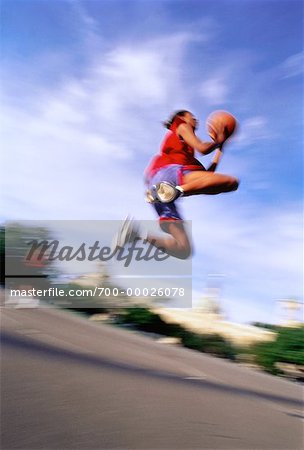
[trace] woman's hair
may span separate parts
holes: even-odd
[[[163,122],[163,124],[166,128],[170,129],[171,126],[174,121],[177,117],[181,117],[185,116],[186,113],[190,113],[189,112],[188,110],[180,110],[175,112],[174,112],[171,116],[167,121]]]

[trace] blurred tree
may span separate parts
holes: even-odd
[[[23,223],[8,223],[2,231],[1,236],[1,253],[3,260],[3,267],[2,272],[5,277],[5,284],[8,289],[24,289],[28,290],[32,288],[41,289],[46,289],[50,286],[49,279],[51,271],[52,263],[46,256],[40,257],[40,250],[34,252],[31,258],[27,259],[31,246],[29,243],[33,240],[52,240],[48,229],[41,227],[27,226]],[[4,244],[4,235],[5,237],[5,247]]]
[[[158,334],[169,336],[179,337],[183,329],[182,327],[177,324],[170,324],[166,322],[157,314],[151,311],[147,308],[141,307],[132,307],[128,308],[120,315],[119,320],[120,324],[131,324],[140,330],[148,332],[152,332]]]
[[[119,323],[132,325],[137,329],[148,332],[152,332],[158,334],[180,338],[182,343],[185,347],[200,351],[201,352],[210,353],[219,357],[226,358],[234,360],[236,355],[236,349],[229,342],[219,335],[215,334],[197,334],[187,330],[180,325],[167,323],[157,314],[146,308],[138,307],[133,308],[128,308],[119,318]]]
[[[197,350],[205,353],[209,353],[216,356],[229,359],[235,361],[237,352],[235,347],[223,337],[217,334],[198,334],[187,331],[182,332],[182,343],[185,347]]]
[[[4,287],[5,283],[5,230],[4,226],[0,225],[0,283],[1,287]]]
[[[254,322],[250,325],[257,327],[272,330],[270,331],[275,331],[280,327],[277,325],[275,325],[262,322]]]
[[[272,374],[279,374],[280,371],[275,363],[287,363],[299,365],[304,365],[304,326],[296,328],[282,327],[277,327],[276,330],[278,333],[276,340],[273,342],[261,343],[256,345],[251,348],[251,352],[255,355],[255,359],[256,363]]]

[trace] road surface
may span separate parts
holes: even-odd
[[[294,383],[245,368],[236,364],[186,349],[161,344],[137,333],[91,322],[68,312],[48,308],[30,309],[13,309],[3,308],[1,312],[1,428],[1,450],[70,449],[92,450],[97,449],[229,449],[254,450],[258,449],[289,450],[303,449],[303,411],[301,407],[302,388]]]

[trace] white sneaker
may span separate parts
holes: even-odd
[[[129,216],[127,216],[118,233],[113,242],[113,247],[115,248],[119,247],[123,247],[128,243],[132,242],[137,239],[140,239],[140,235],[139,233],[140,231],[138,223],[132,218]]]

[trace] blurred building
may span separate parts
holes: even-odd
[[[97,266],[97,271],[79,276],[73,279],[73,285],[77,285],[81,289],[105,288],[103,292],[99,289],[95,297],[90,300],[94,302],[96,307],[101,306],[110,309],[131,307],[139,304],[144,307],[150,307],[151,303],[148,297],[134,297],[130,296],[125,293],[126,289],[114,284],[109,274],[105,263],[100,262]],[[82,306],[85,307],[88,303],[87,299],[83,299]],[[115,290],[115,295],[112,294]]]
[[[152,308],[153,312],[159,314],[166,322],[179,324],[190,331],[200,334],[218,334],[229,340],[236,345],[247,346],[260,342],[274,341],[276,333],[263,328],[250,325],[234,323],[223,319],[220,315],[203,311],[202,309],[194,309],[190,310],[186,309]]]
[[[166,321],[172,323],[178,323],[190,331],[200,334],[218,334],[232,342],[233,344],[241,346],[248,346],[255,343],[271,341],[275,339],[276,333],[264,328],[258,327],[252,325],[240,324],[229,321],[226,318],[221,303],[221,296],[223,275],[212,275],[208,277],[206,290],[200,301],[196,307],[191,309],[180,309],[158,308],[153,308],[153,311],[160,315]]]
[[[289,327],[297,327],[302,325],[303,317],[303,303],[300,302],[294,299],[282,299],[277,301],[279,320],[279,325]]]
[[[155,303],[148,298],[118,296],[113,299],[107,298],[107,307],[125,307],[135,305],[139,305],[148,308],[163,318],[166,322],[171,323],[179,324],[190,331],[200,334],[218,334],[229,340],[236,345],[245,346],[260,342],[275,340],[276,333],[256,326],[236,323],[226,320],[223,309],[221,305],[221,284],[222,276],[209,276],[208,278],[206,290],[200,301],[195,308],[188,309],[182,308],[168,308],[161,306],[156,306]],[[101,264],[96,273],[87,274],[72,281],[82,287],[96,286],[99,287],[111,285],[110,277],[107,272],[106,266]]]
[[[103,287],[107,286],[110,282],[110,277],[107,271],[106,265],[102,263],[100,263],[97,268],[97,272],[87,274],[79,276],[80,277],[73,279],[73,283],[78,285],[82,287]]]

